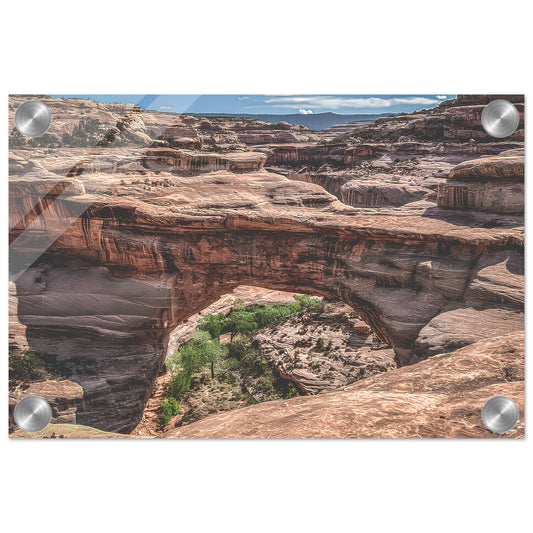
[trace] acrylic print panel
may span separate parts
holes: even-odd
[[[519,95],[436,95],[12,95],[9,100],[10,285],[9,434],[14,438],[520,438],[524,437],[524,185],[524,97]]]

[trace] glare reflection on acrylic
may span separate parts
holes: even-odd
[[[9,366],[10,438],[524,438],[524,97],[520,95],[439,95],[12,95],[9,100],[9,240],[10,283]]]

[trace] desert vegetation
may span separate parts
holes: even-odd
[[[20,353],[9,353],[9,384],[11,388],[22,383],[27,383],[59,378],[61,377],[61,372],[50,360],[46,360],[31,347]]]
[[[167,358],[165,365],[171,377],[166,384],[158,427],[162,430],[173,417],[180,413],[180,402],[187,404],[187,411],[180,420],[181,424],[194,421],[212,412],[231,408],[233,404],[240,406],[277,399],[290,398],[302,394],[291,382],[281,377],[269,364],[259,349],[250,342],[251,336],[259,330],[273,326],[298,313],[321,313],[325,307],[322,300],[302,294],[289,304],[255,305],[245,306],[241,300],[236,300],[230,314],[219,313],[206,315],[199,322],[189,341],[181,346],[176,353]],[[221,341],[221,336],[226,336],[226,342]]]

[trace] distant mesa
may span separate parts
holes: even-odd
[[[373,121],[379,118],[389,116],[391,113],[373,114],[340,114],[329,112],[324,113],[308,113],[304,114],[300,113],[290,114],[236,114],[214,113],[189,113],[190,115],[208,117],[212,116],[231,117],[252,118],[269,123],[276,123],[285,122],[292,125],[301,125],[315,131],[319,131],[339,125],[355,122],[368,122]]]

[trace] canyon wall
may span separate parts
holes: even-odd
[[[475,95],[447,101],[432,109],[380,118],[370,123],[355,123],[340,134],[324,131],[318,141],[313,143],[273,144],[264,151],[267,156],[266,165],[290,178],[319,184],[349,206],[371,208],[389,205],[398,206],[412,203],[424,198],[433,198],[449,173],[457,164],[484,156],[493,156],[505,151],[522,148],[524,136],[524,100],[522,95]],[[481,114],[486,103],[499,98],[507,98],[516,105],[520,118],[519,129],[506,139],[498,140],[485,133],[481,124]],[[472,186],[465,208],[479,204],[485,211],[497,197],[489,193],[487,185],[478,184]],[[457,186],[448,184],[448,195],[459,198],[462,193]],[[509,187],[508,194],[515,197],[520,195],[520,187],[515,183]],[[509,200],[508,212],[518,213],[515,200]]]
[[[21,187],[13,187],[11,218],[13,222],[12,265],[29,265],[14,274],[18,303],[18,320],[24,324],[29,345],[52,358],[70,380],[80,383],[85,393],[84,407],[78,411],[78,423],[112,431],[130,431],[137,423],[165,354],[169,334],[177,324],[241,284],[340,298],[358,311],[380,337],[393,344],[399,364],[408,364],[426,356],[420,348],[414,353],[419,332],[440,314],[473,305],[479,308],[505,308],[508,313],[506,327],[522,328],[522,300],[519,288],[510,296],[507,280],[510,274],[520,283],[522,237],[513,227],[518,220],[501,219],[498,229],[458,227],[437,217],[403,216],[364,216],[344,206],[320,188],[267,173],[229,174],[214,173],[188,178],[173,178],[174,189],[158,191],[158,204],[121,196],[131,185],[117,185],[117,195],[104,198],[86,194],[60,195],[25,229],[15,223],[25,212],[16,208],[41,201],[32,191],[31,181],[25,183],[24,202],[20,201]],[[43,235],[67,221],[71,224],[34,260],[34,254],[42,245]],[[248,210],[232,210],[247,199]],[[481,274],[491,270],[490,280]]]

